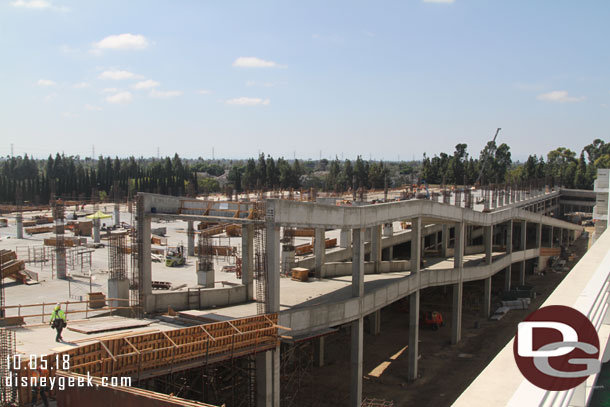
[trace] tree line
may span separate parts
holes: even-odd
[[[359,156],[354,160],[298,160],[276,159],[263,153],[257,157],[244,160],[225,160],[183,159],[176,154],[171,158],[114,158],[101,156],[95,159],[57,154],[46,159],[33,159],[27,155],[3,158],[0,162],[0,202],[7,203],[25,202],[46,204],[54,197],[85,200],[124,199],[140,191],[174,195],[194,196],[205,193],[300,188],[314,188],[326,191],[343,192],[355,189],[379,189],[413,183],[473,185],[477,180],[483,185],[522,182],[542,178],[552,178],[557,184],[570,188],[592,189],[597,168],[610,168],[610,145],[598,138],[581,150],[580,154],[563,147],[551,151],[545,156],[530,155],[524,163],[512,162],[510,147],[504,143],[497,146],[491,141],[476,159],[468,153],[466,144],[457,144],[453,153],[442,153],[430,157],[425,154],[421,161],[397,162],[369,161]]]

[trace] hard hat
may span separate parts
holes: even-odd
[[[59,310],[61,308],[60,303],[57,303],[55,307],[55,310]]]

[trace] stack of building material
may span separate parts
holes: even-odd
[[[25,284],[29,276],[25,273],[25,260],[18,260],[15,252],[13,251],[1,249],[0,252],[1,262],[0,278],[11,278],[21,283]]]
[[[298,255],[303,255],[313,253],[313,244],[304,244],[295,247],[295,254]],[[334,247],[337,245],[337,240],[338,239],[335,238],[331,239],[326,239],[325,243],[325,247],[326,249]]]
[[[55,229],[54,226],[38,226],[36,227],[25,227],[25,232],[30,235],[43,233],[47,233],[54,232]],[[26,226],[26,222],[24,222],[24,226]]]

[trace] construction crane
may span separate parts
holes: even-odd
[[[485,148],[483,152],[483,162],[478,176],[475,182],[475,185],[479,185],[479,183],[482,177],[486,164],[488,157],[494,153],[496,148],[496,146],[495,142],[501,128],[497,128],[497,130],[494,136],[491,145],[489,142],[485,147]]]

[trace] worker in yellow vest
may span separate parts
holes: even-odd
[[[67,321],[66,316],[59,303],[57,303],[51,315],[50,321],[51,327],[57,331],[56,342],[64,341],[63,340],[61,333],[63,329],[67,326]]]

